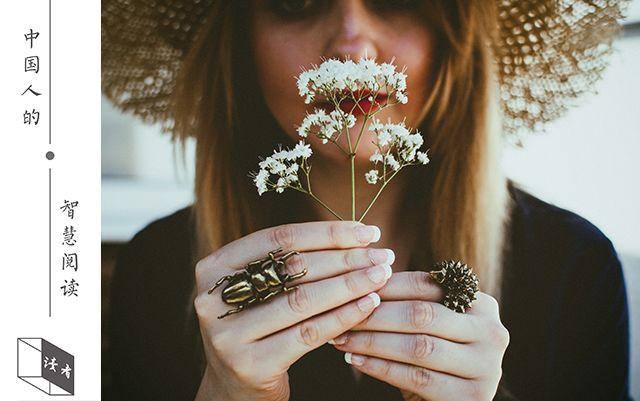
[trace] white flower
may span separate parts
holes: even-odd
[[[408,103],[408,99],[406,95],[402,92],[398,91],[394,93],[396,98],[400,103],[404,104]]]
[[[288,158],[289,152],[286,150],[277,150],[279,151],[275,151],[272,156],[275,160],[284,160]]]
[[[296,163],[294,163],[288,167],[285,172],[288,175],[296,174],[299,169],[299,165]]]
[[[402,72],[396,72],[396,68],[391,62],[379,64],[372,58],[361,57],[357,63],[351,60],[342,61],[334,58],[328,59],[318,66],[314,65],[312,69],[303,71],[297,78],[297,83],[299,95],[305,98],[305,103],[311,103],[317,96],[330,98],[334,95],[341,95],[347,91],[366,90],[376,93],[383,88],[387,88],[389,97],[395,97],[399,102],[404,103],[408,101],[405,93],[406,89],[406,74]]]
[[[292,151],[293,159],[301,158],[305,159],[309,158],[312,154],[312,150],[309,144],[305,144],[303,140],[300,140]]]
[[[297,126],[297,132],[300,137],[305,138],[308,136],[308,127],[306,127],[302,125],[301,124],[298,128]],[[304,119],[303,122],[304,124]]]
[[[298,177],[297,174],[289,174],[291,175],[286,175],[284,178],[287,185],[298,181]]]
[[[378,76],[380,73],[380,68],[378,64],[372,59],[361,58],[358,63],[359,80],[366,86],[374,89],[377,82]]]
[[[265,192],[267,191],[267,182],[269,175],[268,171],[264,170],[260,170],[256,175],[254,178],[254,182],[257,186],[259,195],[261,195]]]
[[[256,173],[252,173],[254,182],[258,190],[259,196],[270,189],[274,189],[277,193],[281,193],[292,184],[299,182],[298,173],[303,162],[312,155],[311,147],[302,140],[300,140],[293,149],[276,149],[272,155],[263,160],[258,163],[260,170]],[[269,179],[274,175],[275,184]]]
[[[423,144],[424,140],[422,136],[419,132],[416,132],[416,133],[409,135],[409,137],[408,138],[412,145],[419,148]]]
[[[287,185],[287,182],[285,178],[284,177],[280,177],[277,182],[276,185],[276,189],[275,187],[276,192],[281,193],[282,193]]]
[[[374,169],[373,169],[366,173],[365,174],[365,178],[368,184],[376,184],[379,178],[378,175],[378,171]]]
[[[267,158],[260,162],[259,161],[259,165],[260,169],[266,169],[273,161],[274,160],[270,157],[267,157]]]
[[[394,124],[390,123],[389,123],[384,126],[388,130],[392,133],[396,140],[402,141],[406,140],[409,136],[410,135],[409,130],[405,127],[403,123]]]
[[[374,117],[372,118],[372,122],[370,125],[368,129],[371,131],[378,131],[384,129],[384,125],[382,124],[378,118]]]
[[[340,109],[334,109],[330,114],[331,119],[332,123],[336,128],[336,130],[341,130],[346,125],[347,128],[351,128],[355,125],[356,119],[354,115],[350,113],[346,113]]]
[[[390,146],[420,146],[419,142],[422,140],[422,136],[418,133],[412,136],[406,126],[402,122],[397,124],[389,122],[383,125],[379,120],[374,117],[371,125],[369,126],[369,130],[373,131],[376,135],[377,141],[379,147]]]
[[[370,156],[369,160],[374,163],[381,162],[383,161],[383,155],[376,149],[374,153]]]
[[[297,78],[297,88],[300,96],[304,98],[307,105],[317,98],[330,99],[333,103],[348,99],[356,102],[356,93],[370,92],[366,95],[371,102],[383,88],[389,99],[394,99],[399,103],[407,103],[405,70],[397,71],[393,61],[379,64],[372,58],[363,57],[356,62],[348,59],[344,61],[333,58],[325,60],[319,65],[301,72]],[[260,195],[270,189],[281,194],[287,187],[302,188],[298,174],[301,170],[305,171],[306,161],[313,153],[310,145],[304,141],[311,134],[316,136],[323,143],[336,142],[341,133],[355,126],[356,120],[355,116],[337,107],[330,112],[317,108],[311,114],[307,113],[300,125],[295,129],[301,140],[291,149],[275,149],[273,154],[258,163],[260,170],[254,176],[254,182]],[[416,157],[420,163],[425,164],[429,161],[426,152],[417,151],[425,141],[419,132],[412,133],[402,122],[397,124],[390,121],[384,124],[374,116],[368,130],[374,133],[377,150],[368,158],[373,164],[381,163],[396,171],[409,164],[415,164]],[[374,184],[381,180],[378,170],[374,168],[365,173],[367,183]]]
[[[380,72],[386,82],[391,82],[394,78],[395,68],[396,68],[393,64],[387,63],[382,63],[380,66]]]
[[[355,125],[356,119],[352,114],[343,112],[341,109],[335,109],[328,114],[322,109],[315,108],[313,113],[306,115],[301,124],[297,129],[298,135],[304,138],[306,138],[310,132],[314,134],[325,143],[326,143],[333,138],[336,133],[339,133],[346,128],[351,128]],[[311,131],[313,127],[317,127],[317,130]]]
[[[400,92],[406,90],[406,81],[407,75],[402,72],[398,72],[394,74],[395,84],[394,86],[396,90]]]
[[[417,152],[424,142],[424,139],[418,130],[414,134],[405,126],[404,122],[396,123],[387,122],[386,124],[382,124],[379,120],[374,117],[369,129],[375,134],[377,146],[381,151],[383,147],[387,147],[386,153],[392,156],[385,158],[385,163],[395,170],[400,169],[403,165],[414,163]],[[375,162],[380,161],[380,156],[375,154],[370,157],[370,161]]]
[[[406,148],[402,148],[399,153],[399,154],[403,161],[408,163],[413,161],[416,155],[416,149],[412,147],[408,147]]]
[[[390,134],[388,130],[382,130],[378,135],[377,137],[379,146],[382,147],[386,146],[392,139],[392,135]]]
[[[274,174],[278,174],[285,171],[287,166],[286,165],[286,164],[280,161],[276,160],[274,160],[270,167],[270,173]]]
[[[305,103],[309,103],[314,99],[308,87],[311,79],[311,75],[312,75],[310,71],[303,71],[299,76],[297,80],[297,84],[300,96],[306,96]]]
[[[428,157],[427,152],[423,152],[419,151],[417,153],[417,157],[418,161],[422,164],[428,164],[430,160]]]
[[[387,154],[385,157],[385,164],[389,166],[394,170],[396,170],[400,169],[400,165],[399,163],[392,154]]]
[[[301,124],[297,129],[299,136],[305,138],[309,135],[310,130],[313,126],[318,125],[322,122],[325,121],[327,116],[325,111],[322,109],[315,108],[313,113],[306,115]]]

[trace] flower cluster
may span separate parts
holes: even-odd
[[[301,140],[293,149],[278,149],[270,156],[263,160],[259,164],[260,170],[256,173],[251,175],[258,190],[259,196],[270,189],[274,189],[277,193],[282,193],[286,187],[299,182],[298,172],[300,168],[312,154],[310,145]],[[275,175],[275,182],[271,180],[272,175]]]
[[[387,166],[390,170],[390,174],[394,174],[404,166],[416,164],[426,164],[430,161],[426,152],[417,150],[423,145],[424,139],[418,130],[414,134],[407,128],[403,122],[397,124],[389,122],[385,124],[381,123],[380,120],[374,117],[372,122],[368,129],[376,135],[374,143],[377,147],[374,153],[370,156],[369,160],[375,164],[382,163],[383,171],[382,176],[377,168],[369,171],[365,174],[366,181],[370,184],[375,184],[381,179],[387,182]]]
[[[371,92],[377,92],[383,90],[391,99],[392,95],[400,103],[406,104],[408,100],[405,92],[407,75],[402,71],[396,71],[396,67],[391,63],[377,64],[373,59],[361,58],[357,63],[351,60],[342,61],[331,58],[310,70],[303,71],[296,80],[300,96],[305,97],[305,103],[309,104],[319,96],[330,99],[340,93],[347,93],[359,90],[367,90]]]
[[[311,133],[315,134],[325,144],[329,141],[336,141],[342,131],[346,128],[351,128],[355,125],[356,119],[352,114],[346,113],[340,109],[336,109],[327,114],[325,110],[316,108],[312,114],[307,114],[299,127],[297,127],[297,131],[300,137],[305,138]],[[317,127],[317,131],[312,131],[313,127]]]
[[[300,96],[305,97],[305,104],[317,99],[332,106],[331,111],[323,107],[314,108],[313,113],[307,113],[300,125],[296,129],[301,141],[292,149],[279,149],[259,163],[260,171],[250,173],[260,195],[271,190],[280,193],[289,188],[309,195],[339,219],[344,219],[312,192],[310,177],[311,165],[308,160],[312,153],[310,146],[304,142],[311,135],[315,135],[325,144],[330,142],[337,146],[350,161],[351,173],[351,220],[356,220],[356,206],[355,159],[362,135],[366,132],[372,136],[377,149],[369,159],[376,166],[365,174],[365,181],[370,184],[383,183],[358,220],[362,221],[384,188],[403,167],[410,165],[427,164],[429,160],[427,153],[419,150],[424,141],[420,132],[412,133],[403,123],[381,123],[375,116],[378,111],[398,103],[407,103],[405,70],[397,72],[393,62],[378,64],[373,59],[361,58],[358,62],[333,59],[325,60],[321,65],[302,72],[296,80]],[[355,141],[350,140],[349,129],[355,127],[356,119],[353,113],[354,107],[348,112],[341,101],[348,99],[347,104],[360,105],[365,96],[370,105],[381,92],[386,101],[375,102],[379,105],[365,112],[362,108],[363,120]],[[337,141],[342,132],[346,132],[348,149],[342,146]],[[299,176],[300,171],[304,173],[306,180],[306,189],[303,185]],[[370,119],[371,124],[365,129]]]

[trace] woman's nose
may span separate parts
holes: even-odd
[[[375,26],[363,0],[340,0],[332,3],[334,8],[331,19],[332,23],[327,26],[330,33],[330,39],[327,52],[328,57],[333,57],[341,59],[348,57],[355,61],[362,57],[374,58],[378,56],[378,50],[375,41]]]

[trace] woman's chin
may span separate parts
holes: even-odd
[[[313,159],[319,157],[325,160],[337,163],[344,163],[347,167],[349,164],[349,157],[334,144],[330,143],[325,144],[320,144],[316,146],[312,145],[314,149],[314,154],[310,159],[313,164]],[[365,144],[360,144],[356,153],[354,160],[355,165],[359,167],[372,165],[369,158],[374,152],[375,148],[372,144],[369,146],[361,146]],[[344,149],[348,152],[348,145],[345,145]]]

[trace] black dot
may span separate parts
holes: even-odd
[[[55,156],[53,152],[52,151],[48,151],[46,154],[46,158],[49,160],[52,160]]]

